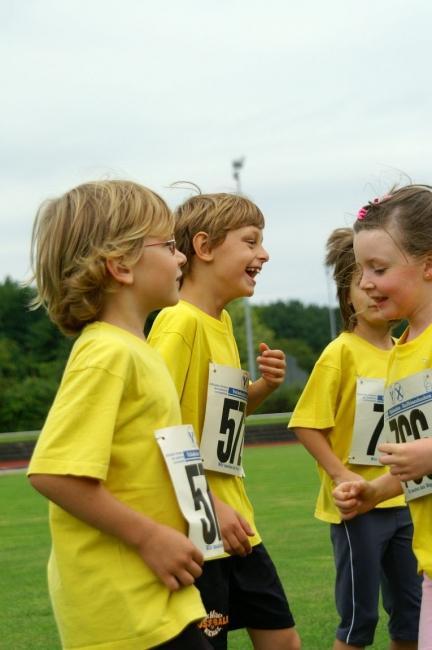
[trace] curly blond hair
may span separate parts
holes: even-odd
[[[116,290],[105,263],[109,259],[122,259],[125,263],[133,265],[141,256],[144,239],[150,235],[157,236],[174,230],[173,215],[163,199],[151,190],[132,181],[116,180],[88,182],[72,189],[58,198],[45,201],[38,210],[33,227],[31,247],[32,280],[36,281],[37,295],[31,307],[44,306],[53,322],[65,333],[71,335],[79,333],[85,325],[98,319],[104,305],[107,293]]]

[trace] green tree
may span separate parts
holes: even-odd
[[[314,353],[310,346],[306,341],[299,339],[275,339],[275,347],[283,350],[287,356],[295,357],[299,367],[305,371],[310,372],[314,365],[316,358],[316,353]]]
[[[245,310],[244,299],[240,298],[230,303],[227,308],[232,320],[234,333],[239,351],[242,368],[249,370],[248,365],[248,361],[245,320]],[[251,306],[251,317],[253,333],[254,355],[256,358],[259,353],[259,343],[263,342],[267,343],[270,347],[274,347],[275,337],[274,333],[271,328],[265,325],[261,320],[258,313],[255,308]]]
[[[259,305],[255,307],[262,323],[271,329],[278,339],[301,340],[309,345],[316,358],[331,339],[328,308],[314,305],[305,306],[299,301],[293,300],[287,302],[279,301],[265,305]],[[335,309],[335,314],[339,323],[339,312]]]
[[[33,429],[39,429],[42,425],[56,391],[72,342],[61,334],[51,322],[43,309],[30,310],[29,305],[36,292],[30,287],[23,287],[9,278],[0,287],[0,431],[15,431]]]
[[[57,382],[53,379],[27,376],[23,381],[12,382],[4,389],[0,403],[0,422],[2,431],[22,431],[37,430],[41,428],[46,417],[49,407],[53,400],[57,387]]]
[[[39,429],[42,425],[58,386],[73,340],[62,335],[58,329],[49,319],[44,309],[30,310],[29,305],[36,292],[31,286],[24,287],[8,277],[0,286],[0,431]],[[259,353],[258,344],[263,341],[273,348],[278,348],[296,359],[300,368],[310,371],[318,355],[330,340],[329,317],[327,308],[313,305],[305,306],[299,301],[279,301],[265,305],[251,305],[255,358]],[[278,388],[261,406],[261,412],[290,411],[293,407],[302,388],[300,383]],[[245,329],[244,299],[238,299],[228,306],[232,320],[243,369],[248,367],[248,360]],[[149,318],[149,325],[156,314]]]
[[[291,412],[294,408],[298,400],[303,389],[303,383],[295,383],[290,385],[285,384],[281,386],[272,393],[266,399],[255,411],[257,414],[262,413],[282,413]]]
[[[0,385],[3,387],[5,383],[23,375],[23,371],[24,359],[21,358],[21,354],[19,346],[14,340],[0,335]]]

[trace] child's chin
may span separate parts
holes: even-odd
[[[176,305],[179,301],[180,297],[178,293],[176,296],[174,296],[167,306],[172,306]]]
[[[163,305],[161,305],[160,309],[165,308],[163,307],[168,307],[176,305],[179,301],[180,297],[178,293],[177,294],[172,296],[170,299],[165,300]]]

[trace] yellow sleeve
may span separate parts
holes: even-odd
[[[123,392],[124,380],[104,369],[90,367],[84,369],[66,372],[34,451],[29,468],[28,473],[67,474],[78,476],[88,476],[102,480],[106,478],[111,455],[112,441],[117,421],[118,408]]]
[[[291,428],[298,427],[317,429],[327,429],[334,426],[340,392],[341,374],[339,368],[317,362],[301,395],[296,405],[288,426]]]

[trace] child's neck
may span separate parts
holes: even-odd
[[[141,322],[136,324],[132,323],[127,319],[123,319],[117,315],[117,316],[113,318],[107,317],[101,317],[100,320],[109,324],[113,325],[126,331],[133,334],[139,338],[145,341],[146,339],[144,332],[144,325],[141,325]]]
[[[381,324],[376,323],[372,325],[364,321],[360,321],[355,325],[353,332],[358,336],[364,339],[376,347],[387,351],[393,347],[393,341],[392,339],[389,325],[385,322]]]
[[[207,314],[219,320],[225,305],[221,299],[219,300],[213,295],[211,291],[206,290],[197,284],[190,282],[188,282],[186,278],[180,292],[180,298],[192,304],[200,309]]]
[[[119,299],[120,297],[117,293],[109,297],[100,315],[99,320],[103,321],[127,331],[144,340],[145,340],[144,329],[144,325],[148,314],[139,314],[138,310],[134,309],[126,302]]]
[[[407,314],[407,318],[409,325],[406,338],[404,342],[410,341],[416,338],[424,332],[432,323],[432,285],[429,281],[425,288],[425,291],[423,295],[423,299],[419,302],[416,308],[412,310],[410,314]]]
[[[413,318],[409,320],[409,325],[407,333],[404,342],[407,342],[413,340],[419,336],[431,325],[432,321],[431,317],[427,317],[422,319],[418,318],[415,319]]]

